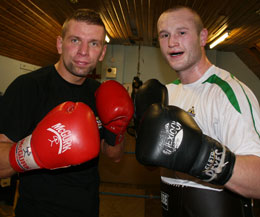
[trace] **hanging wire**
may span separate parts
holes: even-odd
[[[140,72],[140,54],[141,46],[139,42],[138,51],[138,57],[137,70],[137,75],[139,78],[141,73]]]

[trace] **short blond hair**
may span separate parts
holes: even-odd
[[[204,25],[200,16],[196,11],[189,7],[180,5],[176,5],[178,6],[175,6],[171,8],[170,8],[163,12],[164,13],[168,13],[176,11],[183,9],[186,9],[190,11],[194,16],[194,23],[196,27],[198,34],[200,34],[200,33],[204,27]]]
[[[90,24],[98,25],[104,27],[105,33],[106,31],[105,26],[100,16],[96,11],[89,9],[79,9],[75,11],[65,20],[65,21],[62,27],[61,35],[63,39],[65,35],[67,30],[67,23],[71,20],[81,21]]]

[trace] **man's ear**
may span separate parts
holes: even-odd
[[[102,49],[102,52],[99,58],[100,63],[102,61],[103,61],[104,58],[106,53],[107,48],[107,44],[105,44]]]
[[[62,52],[62,44],[63,40],[61,36],[58,36],[56,41],[56,45],[58,53],[61,54]]]
[[[202,47],[206,46],[207,41],[208,37],[208,33],[207,29],[203,28],[200,33],[200,42],[201,46],[204,46]]]

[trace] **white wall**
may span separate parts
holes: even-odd
[[[108,79],[105,74],[106,68],[111,67],[117,67],[117,75],[116,80],[122,83],[132,83],[133,77],[137,75],[138,55],[138,46],[109,45],[107,51],[105,58],[102,64],[102,71],[101,73],[102,81]],[[142,46],[140,50],[140,65],[139,69],[140,75],[141,80],[145,81],[152,78],[155,78],[159,80],[163,83],[167,83],[172,81],[176,79],[176,75],[174,71],[170,68],[162,56],[159,49],[157,48]]]
[[[117,76],[116,80],[122,83],[132,83],[133,77],[137,75],[138,52],[138,46],[109,45],[106,56],[102,64],[102,67],[100,67],[102,75],[102,81],[106,80],[105,71],[107,67],[117,67]],[[231,73],[247,85],[255,94],[260,102],[260,83],[259,79],[234,53],[230,52],[221,52],[213,50],[207,50],[206,53],[210,61],[217,66],[223,68]],[[169,83],[177,78],[176,74],[168,65],[162,56],[159,48],[148,47],[142,46],[140,52],[140,76],[141,80],[145,81],[151,78],[155,78],[159,80],[163,83]]]
[[[260,81],[259,79],[234,53],[230,52],[218,52],[217,55],[217,65],[222,68],[230,72],[249,87],[254,93],[258,99],[259,103],[260,101]]]
[[[7,57],[1,56],[0,57],[1,74],[0,85],[0,92],[3,93],[4,93],[9,84],[17,77],[20,75],[36,69],[40,67],[38,66],[37,66],[23,62],[12,59]]]
[[[231,52],[220,52],[209,50],[208,52],[207,50],[207,55],[210,61],[219,67],[224,69],[228,71],[235,76],[241,81],[244,83],[253,91],[257,98],[260,103],[260,81],[258,77],[242,62],[240,58],[236,56],[237,55]]]
[[[101,74],[101,81],[111,78],[106,78],[106,67],[117,67],[117,73],[116,80],[123,84],[127,83],[131,84],[134,76],[137,76],[138,53],[138,46],[108,45],[107,53],[103,62],[98,64],[96,73]],[[171,82],[177,78],[176,74],[168,65],[162,56],[159,48],[141,46],[140,53],[140,79],[145,82],[145,81],[152,78],[156,78],[165,84]],[[229,52],[220,52],[211,50],[206,52],[208,57],[212,63],[227,70],[247,85],[255,94],[260,102],[260,82],[257,76],[233,53]],[[27,72],[26,70],[21,69],[21,65],[25,66],[30,69],[35,69],[39,67],[14,60],[6,57],[0,56],[1,72],[0,87],[0,91],[4,92],[8,85],[20,74]]]

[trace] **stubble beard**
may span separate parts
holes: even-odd
[[[64,61],[64,65],[67,71],[71,73],[73,75],[79,77],[87,77],[88,74],[94,70],[94,67],[92,67],[86,68],[83,72],[81,69],[81,72],[78,72],[76,67],[73,64],[73,63],[66,64],[64,60],[63,63]]]
[[[179,73],[183,71],[186,71],[191,69],[195,66],[196,66],[199,61],[201,57],[201,54],[197,53],[196,55],[191,55],[187,56],[179,63],[174,64],[174,63],[175,62],[171,63],[171,67],[177,72]]]

